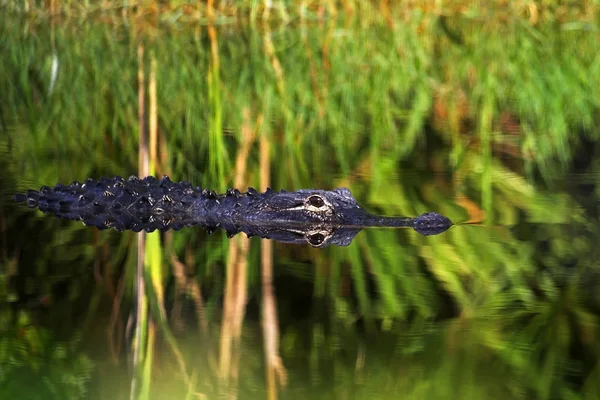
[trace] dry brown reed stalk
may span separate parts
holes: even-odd
[[[144,60],[144,47],[141,43],[138,47],[138,112],[139,134],[138,170],[143,177],[145,173],[147,173],[148,168],[147,155],[148,157],[146,138],[146,125],[145,118],[146,120],[145,103],[145,83]]]
[[[204,308],[204,304],[203,302],[201,289],[199,283],[195,280],[193,280],[188,289],[190,294],[194,301],[196,307],[195,308],[198,321],[199,319],[201,329],[203,334],[208,335],[208,325],[207,321],[205,317]]]
[[[267,395],[269,400],[277,400],[277,385],[276,378],[278,379],[280,386],[285,387],[287,382],[287,373],[279,354],[279,331],[276,302],[276,296],[274,291],[272,282],[273,278],[273,250],[272,241],[268,240],[261,240],[261,247],[262,294],[262,318],[263,338],[266,366]],[[261,190],[266,190],[270,183],[270,148],[269,139],[264,135],[260,135],[260,174]]]
[[[181,303],[179,300],[179,296],[184,293],[189,294],[192,298],[195,305],[196,315],[199,322],[201,333],[206,336],[208,333],[208,323],[205,317],[205,309],[200,286],[197,280],[193,277],[188,278],[185,271],[189,265],[193,265],[193,255],[191,260],[186,260],[185,264],[179,260],[172,250],[172,248],[169,248],[170,258],[173,268],[172,272],[176,281],[176,297],[172,312],[173,318],[181,328],[181,323],[179,319],[181,312]]]
[[[280,62],[275,53],[275,49],[271,37],[271,33],[268,24],[265,28],[264,41],[264,46],[265,52],[270,59],[272,67],[274,71],[276,78],[279,91],[283,94],[285,94],[285,89],[284,72]]]
[[[172,246],[173,240],[172,232],[165,232],[165,247],[172,266],[172,273],[175,279],[176,285],[175,290],[176,294],[171,314],[174,322],[179,330],[184,328],[180,319],[181,311],[181,306],[180,296],[186,294],[190,296],[194,302],[196,314],[200,329],[200,333],[206,337],[209,333],[208,328],[208,323],[205,316],[205,308],[201,288],[199,282],[195,277],[195,273],[190,274],[185,271],[194,270],[196,264],[194,254],[190,251],[190,247],[186,247],[186,255],[185,262],[182,262],[175,253]],[[161,160],[163,165],[167,165],[164,156]]]
[[[161,175],[166,173],[170,175],[170,171],[167,171],[167,167],[169,164],[169,156],[168,143],[165,134],[161,134],[162,131],[159,130],[158,140],[160,145],[159,146],[160,151],[159,154],[159,158],[157,166],[157,172]]]
[[[117,291],[113,297],[111,317],[107,332],[109,347],[111,351],[112,360],[116,365],[118,362],[120,353],[122,348],[124,327],[123,328],[123,323],[120,317],[120,308],[124,290],[124,279],[120,279],[118,284]]]
[[[147,171],[154,173],[158,164],[157,154],[158,132],[158,115],[157,96],[156,73],[156,59],[153,53],[151,57],[151,62],[149,86],[149,153],[149,160],[152,166],[150,169],[153,171]]]
[[[226,279],[219,356],[219,376],[226,385],[234,387],[237,382],[240,340],[247,296],[247,257],[250,245],[250,240],[242,236],[238,235],[230,241],[227,259]],[[251,147],[255,139],[256,134],[250,123],[250,110],[246,107],[244,111],[244,121],[241,131],[241,142],[236,159],[234,186],[239,187],[247,186],[246,170],[247,162]]]
[[[143,272],[145,260],[145,232],[140,232],[137,236],[138,240],[137,245],[137,254],[136,277],[135,285],[136,289],[136,306],[135,311],[138,315],[136,319],[135,333],[133,347],[134,351],[133,358],[133,366],[135,370],[139,364],[143,344],[143,328],[142,323],[144,319],[140,315],[146,311],[146,304],[144,296],[146,291]],[[138,165],[139,174],[147,171],[148,167],[147,158],[147,150],[145,128],[145,84],[144,61],[144,46],[139,43],[137,52],[138,58],[138,104],[139,138]],[[130,398],[132,400],[137,397],[138,389],[138,383],[137,374],[134,375],[131,381]]]
[[[391,14],[389,6],[389,0],[382,0],[380,3],[380,13],[384,18],[389,27],[392,28],[394,25],[394,19],[392,15]]]
[[[321,92],[326,90],[327,84],[321,85],[318,79],[318,75],[321,68],[315,63],[312,50],[311,50],[307,36],[303,36],[303,42],[305,50],[306,55],[310,66],[310,74],[312,87],[316,101],[319,106],[318,111],[321,118],[325,116],[325,109],[324,98],[325,94]],[[325,64],[325,61],[322,62]]]
[[[208,0],[207,3],[207,7],[206,12],[207,10],[207,16],[209,20],[209,21],[213,22],[212,21],[214,16],[214,0]],[[211,27],[212,25],[212,23],[211,22]]]
[[[106,244],[99,246],[100,238],[99,240],[100,231],[93,231],[92,233],[95,252],[95,258],[92,272],[95,280],[95,284],[103,287],[108,295],[112,300],[112,310],[110,322],[106,332],[108,345],[114,364],[118,363],[118,357],[120,353],[122,342],[121,334],[123,325],[120,316],[121,297],[119,291],[122,286],[123,280],[119,280],[117,291],[116,292],[111,277],[108,272],[108,268],[102,268],[103,265],[107,258],[106,253],[107,248]]]
[[[94,277],[97,285],[104,287],[108,295],[112,300],[112,307],[110,323],[106,333],[107,335],[108,346],[111,352],[113,362],[117,365],[122,348],[124,337],[128,336],[126,329],[120,316],[121,312],[121,305],[123,297],[125,284],[125,279],[122,277],[118,280],[116,289],[111,274],[111,270],[108,266],[108,261],[110,257],[110,249],[109,244],[105,243],[97,250],[93,270]],[[95,243],[99,242],[99,238],[95,238]],[[98,231],[93,236],[99,235]]]

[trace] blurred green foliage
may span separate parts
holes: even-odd
[[[407,230],[362,231],[350,247],[316,250],[275,245],[275,286],[278,297],[282,356],[291,378],[284,398],[494,398],[581,399],[598,397],[599,334],[597,184],[599,177],[596,149],[600,78],[597,1],[580,8],[556,2],[539,2],[526,9],[498,2],[487,8],[383,7],[387,2],[346,2],[353,11],[344,10],[343,2],[304,2],[305,8],[277,0],[265,23],[263,2],[217,2],[214,17],[219,24],[244,17],[242,23],[219,27],[214,43],[207,34],[207,12],[188,13],[188,2],[168,2],[132,9],[124,2],[105,2],[104,7],[67,1],[57,4],[58,24],[41,2],[14,2],[0,18],[0,113],[3,135],[2,221],[6,226],[2,241],[0,296],[2,304],[23,304],[14,299],[60,293],[66,303],[89,308],[79,327],[73,314],[51,307],[46,310],[45,326],[55,328],[65,324],[88,335],[102,311],[101,291],[88,290],[92,273],[99,265],[105,278],[124,279],[124,310],[130,305],[135,261],[134,234],[95,231],[78,224],[33,216],[15,208],[6,195],[27,188],[94,177],[136,174],[138,160],[137,46],[143,44],[157,59],[158,115],[166,162],[157,172],[219,190],[231,184],[233,167],[246,111],[272,143],[272,187],[279,189],[349,187],[363,206],[381,214],[412,215],[435,210],[460,223],[483,212],[486,226],[460,225],[439,236],[426,238]],[[2,347],[0,375],[17,390],[28,382],[9,374],[18,366],[37,371],[28,378],[65,398],[80,398],[92,373],[87,358],[75,352],[69,365],[51,336],[41,343],[42,356],[25,351],[29,342],[3,330]],[[228,241],[192,229],[176,233],[160,255],[169,266],[169,253],[195,261],[193,273],[202,285],[208,321],[218,328]],[[254,240],[249,258],[249,308],[240,369],[240,398],[264,398],[260,329],[255,323],[260,294],[259,240]],[[216,356],[215,337],[201,338],[187,330],[179,339],[199,392],[216,394],[219,386],[210,360]],[[165,349],[153,370],[155,394],[184,397],[191,390],[178,382],[176,363]],[[254,148],[246,167],[250,183],[258,187],[258,151]],[[179,300],[172,293],[172,275],[164,278],[168,305]],[[39,371],[51,364],[63,365],[51,375]],[[17,276],[32,284],[13,285]]]
[[[57,341],[49,329],[40,328],[30,324],[26,313],[22,313],[16,329],[9,327],[4,319],[0,324],[0,389],[3,398],[22,399],[85,399],[89,393],[89,385],[93,369],[93,364],[89,357],[79,351],[79,338],[74,337],[67,342]],[[3,314],[2,319],[7,315]]]

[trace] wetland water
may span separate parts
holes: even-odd
[[[377,19],[350,22],[211,29],[203,27],[135,29],[129,25],[103,21],[49,23],[9,13],[1,17],[0,123],[0,398],[35,399],[131,398],[194,398],[373,399],[513,399],[579,399],[600,397],[600,335],[598,185],[600,174],[597,154],[600,54],[594,34],[577,24],[531,23],[518,18],[486,21],[463,16],[441,22],[439,16],[417,13],[392,26]],[[163,174],[223,193],[229,187],[285,190],[349,188],[360,205],[373,214],[412,216],[434,211],[459,224],[438,235],[424,236],[411,229],[364,229],[346,246],[321,248],[236,236],[230,239],[220,229],[211,235],[197,227],[148,235],[97,229],[39,213],[14,203],[13,194],[91,177]]]

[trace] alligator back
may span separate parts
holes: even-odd
[[[196,224],[193,214],[194,205],[198,199],[205,195],[203,191],[187,182],[173,182],[166,176],[159,180],[153,177],[139,178],[133,176],[126,180],[120,177],[102,178],[98,180],[88,179],[83,183],[74,182],[67,186],[58,184],[52,188],[45,186],[37,190],[30,190],[25,194],[15,195],[15,201],[24,202],[31,208],[36,208],[45,213],[51,213],[60,218],[72,220],[81,220],[84,224],[102,229],[114,228],[119,231],[130,229],[137,232],[143,230],[150,232],[156,230],[179,229]]]

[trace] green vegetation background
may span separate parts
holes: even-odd
[[[491,2],[485,9],[466,4],[362,2],[275,1],[267,16],[264,2],[217,2],[214,8],[177,1],[134,5],[124,2],[17,2],[4,4],[0,21],[0,140],[2,231],[0,261],[0,393],[15,398],[87,398],[127,393],[127,350],[110,353],[104,331],[112,312],[111,297],[120,285],[130,306],[136,255],[134,235],[94,231],[78,224],[37,217],[13,206],[9,195],[20,190],[93,177],[136,174],[138,159],[138,45],[144,44],[146,61],[155,59],[162,156],[159,173],[221,191],[233,184],[233,166],[244,126],[254,126],[271,141],[271,186],[278,189],[349,187],[360,203],[373,212],[400,216],[435,210],[460,223],[485,214],[484,226],[458,226],[439,236],[426,238],[409,231],[362,231],[350,247],[319,250],[275,245],[274,258],[282,357],[290,377],[282,398],[482,398],[591,399],[600,397],[598,265],[598,118],[600,78],[598,2]],[[168,347],[157,350],[151,398],[202,392],[210,398],[219,391],[214,365],[228,240],[191,229],[173,235],[164,252],[166,302],[175,302],[168,253],[192,260],[203,291],[211,339],[201,336],[189,320],[177,337],[197,386],[191,389],[179,382]],[[240,398],[263,398],[265,394],[258,310],[260,294],[260,245],[255,239],[248,260],[249,307],[245,325],[238,391]],[[252,148],[246,167],[249,184],[259,186],[259,146]],[[207,24],[217,23],[216,39],[209,39]],[[103,270],[104,284],[98,286],[97,270]]]

